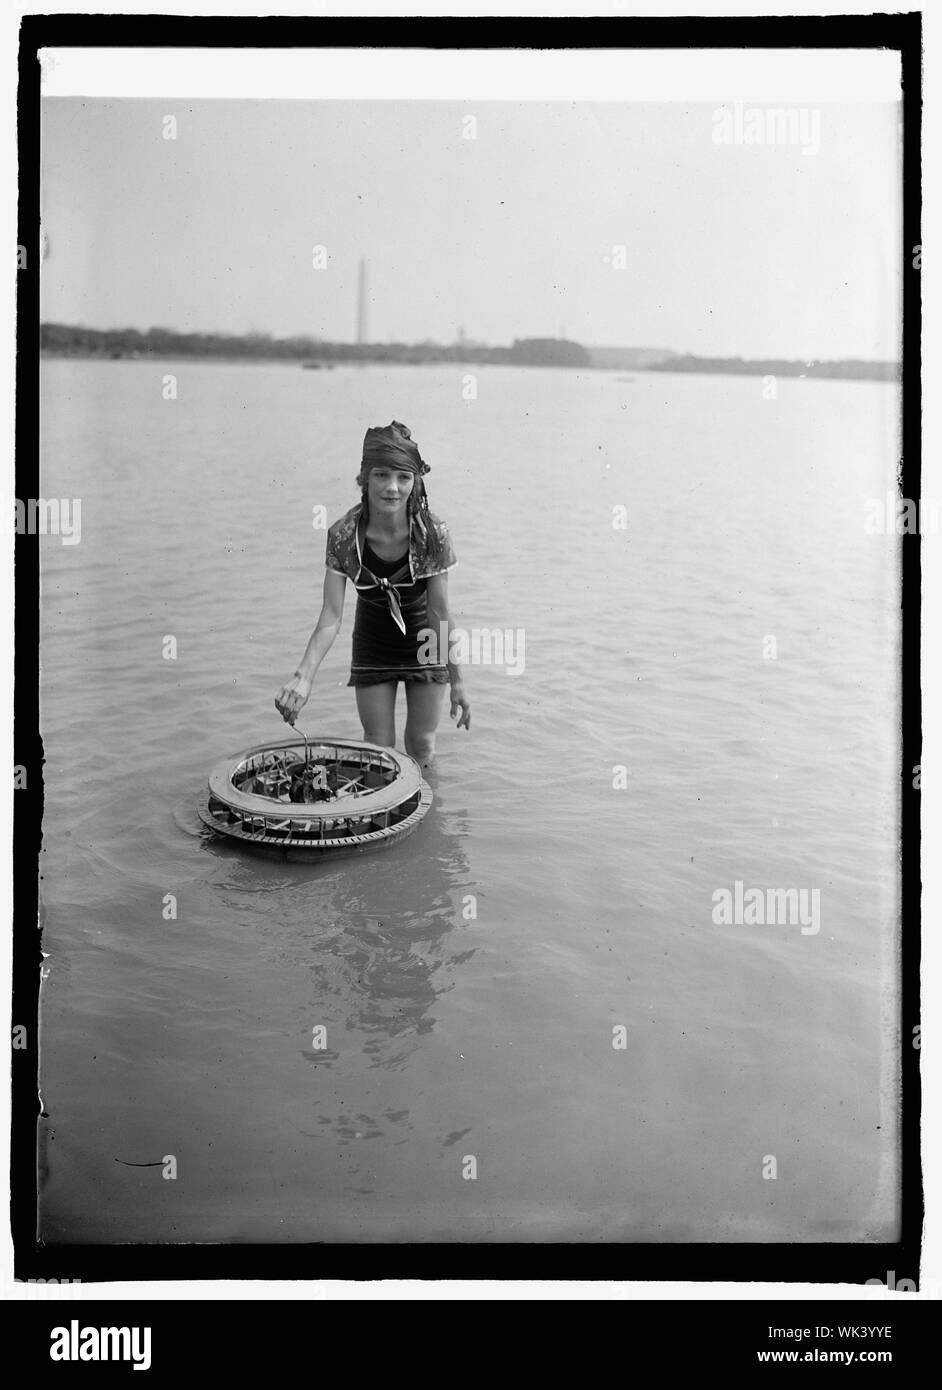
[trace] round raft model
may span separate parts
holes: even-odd
[[[244,843],[311,860],[336,852],[353,853],[390,845],[414,832],[432,803],[432,793],[414,759],[391,748],[351,740],[309,739],[298,732],[293,738],[256,746],[219,763],[210,773],[208,802],[199,805],[200,819],[210,828]]]

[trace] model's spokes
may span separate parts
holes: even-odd
[[[361,794],[369,790],[363,784],[363,778],[365,774],[361,772],[358,776],[349,779],[341,785],[337,787],[336,794],[338,797],[346,794],[355,795]]]

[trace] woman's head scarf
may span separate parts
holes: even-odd
[[[364,436],[361,467],[364,473],[375,467],[388,467],[407,470],[419,476],[429,473],[431,468],[421,457],[417,446],[412,439],[410,429],[399,422],[393,420],[387,427],[371,427]]]

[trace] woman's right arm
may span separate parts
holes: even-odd
[[[309,640],[303,657],[292,679],[284,686],[275,700],[276,707],[286,721],[293,726],[298,715],[308,700],[314,676],[335,639],[341,623],[345,598],[346,576],[329,568],[325,572],[322,609],[315,628]]]

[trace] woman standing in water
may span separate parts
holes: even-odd
[[[450,661],[447,641],[439,652],[439,637],[450,631],[446,573],[457,563],[447,527],[430,511],[422,477],[429,472],[407,427],[394,420],[388,427],[367,429],[358,478],[362,500],[328,529],[322,610],[296,673],[275,698],[275,705],[291,726],[308,699],[315,674],[337,636],[343,612],[346,580],[350,579],[358,593],[349,685],[354,687],[365,742],[395,747],[395,704],[399,680],[406,686],[405,748],[424,768],[432,760],[445,683],[451,686],[451,717],[459,715],[457,727],[470,728],[470,710],[459,667]],[[426,640],[430,628],[435,639]]]

